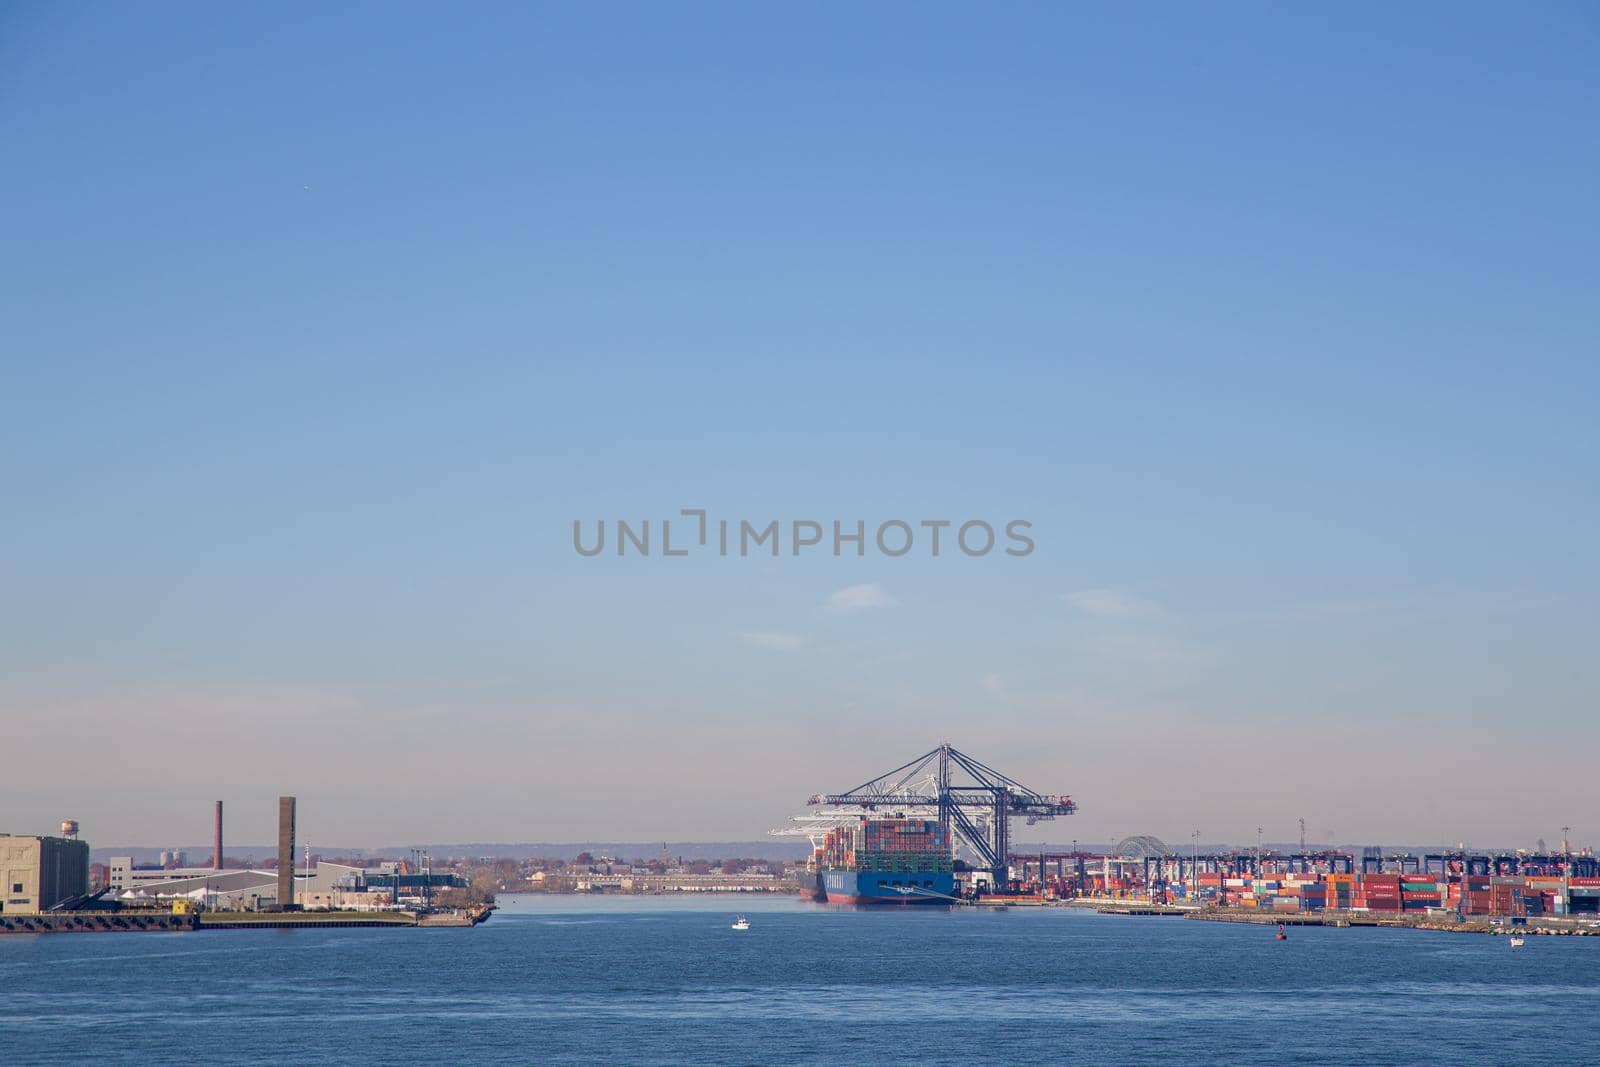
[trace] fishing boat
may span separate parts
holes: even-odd
[[[1520,935],[1512,935],[1510,938],[1510,947],[1515,948],[1521,947],[1524,945],[1525,941],[1524,937]]]
[[[739,915],[732,924],[731,929],[738,931],[750,930],[750,924],[748,920],[744,915]]]

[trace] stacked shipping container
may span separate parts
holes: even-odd
[[[1231,906],[1280,910],[1363,910],[1381,912],[1413,912],[1445,908],[1477,916],[1496,915],[1512,916],[1562,914],[1566,908],[1600,911],[1600,878],[1571,878],[1565,880],[1550,876],[1491,877],[1482,875],[1352,874],[1288,874],[1250,879],[1207,873],[1199,876],[1201,896]]]
[[[888,871],[950,871],[953,865],[948,835],[936,820],[883,819],[867,821],[829,831],[814,855],[814,862],[821,868]]]

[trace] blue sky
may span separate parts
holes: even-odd
[[[477,6],[453,19],[426,5],[123,8],[17,3],[0,12],[0,314],[7,326],[0,364],[0,711],[19,770],[0,781],[0,807],[27,830],[73,814],[97,843],[203,839],[212,795],[227,798],[241,838],[268,838],[272,795],[298,792],[309,834],[359,845],[414,839],[705,838],[758,835],[813,790],[849,786],[946,738],[1041,788],[1077,794],[1084,813],[1048,835],[1248,838],[1258,824],[1353,839],[1527,841],[1594,809],[1597,468],[1595,330],[1600,19],[1591,5],[1181,9],[1038,5],[996,14],[932,5],[807,9]],[[572,519],[660,518],[697,505],[734,519],[1030,519],[1039,548],[1028,558],[581,559],[570,548]],[[878,606],[839,612],[829,597],[856,585],[881,589]],[[1521,730],[1542,771],[1503,752]]]

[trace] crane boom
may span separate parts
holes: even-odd
[[[1010,850],[1010,819],[1023,816],[1030,824],[1077,812],[1077,806],[1069,795],[1039,793],[946,743],[914,759],[842,793],[814,794],[808,801],[811,806],[849,807],[862,814],[885,810],[934,816],[949,834],[970,846],[998,885],[1006,881],[1006,865]]]

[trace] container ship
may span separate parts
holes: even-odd
[[[936,904],[949,902],[956,896],[952,854],[947,831],[938,821],[896,818],[866,820],[829,831],[813,856],[823,891],[829,903],[885,905]]]

